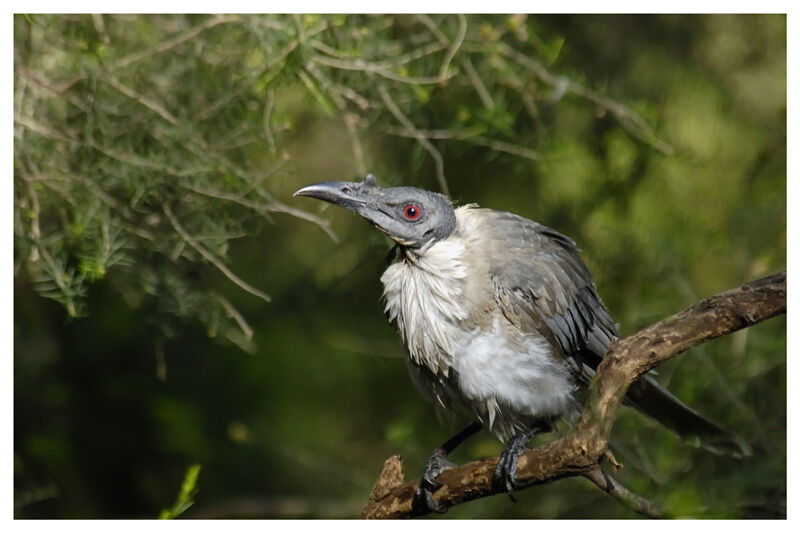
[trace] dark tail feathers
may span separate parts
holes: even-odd
[[[701,446],[714,453],[742,457],[750,456],[752,452],[751,448],[743,439],[702,416],[684,403],[649,376],[645,375],[631,385],[623,402],[649,416],[676,433],[689,443]]]

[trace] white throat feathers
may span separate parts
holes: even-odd
[[[385,311],[389,320],[396,325],[409,356],[415,364],[424,365],[434,373],[447,376],[453,361],[453,355],[460,339],[464,333],[457,325],[468,316],[462,304],[466,271],[461,259],[465,249],[461,242],[454,240],[435,241],[418,252],[406,252],[404,256],[390,265],[380,279],[384,285]]]

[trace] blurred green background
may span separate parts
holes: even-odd
[[[14,244],[14,513],[17,518],[99,518],[154,517],[173,504],[189,465],[201,464],[194,504],[183,517],[357,517],[386,456],[402,453],[408,478],[417,476],[431,450],[454,429],[438,421],[407,379],[399,342],[382,315],[379,280],[389,242],[356,216],[290,195],[303,184],[330,179],[356,179],[370,170],[383,185],[405,184],[449,192],[454,201],[512,211],[553,227],[576,239],[612,314],[627,335],[702,298],[786,268],[786,16],[267,15],[263,16],[16,15],[14,19]],[[687,402],[748,439],[757,453],[742,462],[714,456],[683,443],[651,421],[625,409],[611,437],[624,484],[682,517],[786,517],[786,322],[781,317],[694,349],[659,369],[659,379]],[[567,479],[519,492],[516,505],[503,495],[460,505],[445,518],[631,518],[636,516],[582,479]],[[457,462],[498,454],[502,445],[482,434],[454,453]]]

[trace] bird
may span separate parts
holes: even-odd
[[[373,173],[358,181],[328,181],[305,186],[293,194],[322,200],[360,215],[394,242],[382,280],[386,316],[401,337],[406,365],[414,386],[440,413],[464,417],[471,423],[431,453],[426,463],[411,506],[420,512],[444,512],[431,495],[440,486],[435,477],[455,465],[447,456],[469,437],[485,428],[506,444],[491,478],[494,488],[510,495],[520,487],[516,474],[517,462],[534,436],[554,430],[556,422],[578,411],[580,389],[586,389],[613,340],[619,338],[619,329],[599,295],[594,279],[581,257],[576,242],[556,230],[513,213],[468,204],[458,207],[445,195],[409,186],[380,188]],[[649,373],[632,384],[623,401],[687,440],[714,452],[739,457],[750,455],[750,447],[743,439],[699,414],[658,383]]]

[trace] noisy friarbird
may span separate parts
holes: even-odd
[[[381,188],[370,173],[360,182],[332,181],[305,186],[294,194],[323,200],[357,213],[396,243],[389,266],[382,276],[386,314],[402,339],[408,370],[417,389],[442,412],[464,415],[472,423],[440,447],[429,457],[413,502],[419,510],[440,510],[430,494],[437,488],[436,476],[453,465],[446,456],[466,438],[485,427],[507,444],[494,473],[494,486],[511,493],[516,487],[516,465],[529,440],[537,434],[551,430],[556,420],[577,410],[576,389],[587,385],[619,330],[599,296],[592,276],[579,255],[577,245],[569,238],[548,227],[509,212],[480,208],[473,204],[457,207],[444,195],[412,187]],[[743,440],[697,413],[647,375],[631,386],[624,401],[680,435],[714,452],[742,456],[751,453]]]

